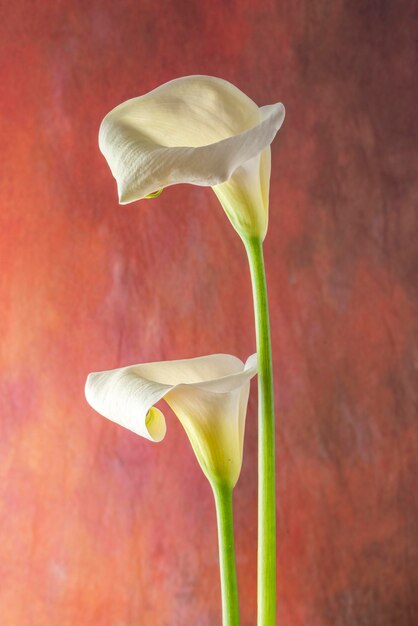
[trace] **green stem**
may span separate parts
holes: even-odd
[[[276,519],[275,496],[275,438],[274,393],[269,315],[262,242],[259,237],[243,239],[246,249],[250,267],[253,292],[258,360],[258,396],[259,406],[258,429],[258,589],[258,626],[276,626]]]
[[[217,518],[221,582],[223,626],[239,626],[239,610],[234,542],[233,511],[232,508],[232,488],[228,486],[213,483],[212,487],[215,499]]]

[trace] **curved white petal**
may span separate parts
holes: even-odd
[[[179,418],[187,433],[202,469],[210,480],[226,481],[233,486],[238,479],[242,461],[243,439],[250,380],[257,372],[256,354],[250,357],[244,366],[241,360],[230,355],[219,354],[192,359],[142,364],[91,374],[87,378],[85,391],[87,400],[92,407],[107,418],[153,441],[162,441],[166,432],[165,420],[161,411],[154,406],[163,397]]]
[[[155,404],[173,387],[148,380],[138,375],[134,366],[107,371],[91,373],[87,379],[85,387],[85,395],[88,402],[95,410],[110,420],[152,441],[160,441],[164,438],[166,431],[165,419],[161,411],[149,413]]]
[[[189,76],[171,81],[140,97],[128,100],[111,111],[103,120],[99,134],[99,145],[117,182],[120,203],[124,204],[146,197],[160,189],[178,183],[190,183],[198,185],[217,187],[216,192],[234,226],[242,224],[258,234],[266,227],[270,153],[268,148],[284,120],[284,108],[282,103],[260,108],[240,90],[225,80],[207,76]],[[242,218],[234,212],[251,214]]]
[[[271,164],[271,151],[269,145],[255,157],[237,168],[229,180],[213,188],[215,193],[234,227],[238,232],[248,235],[259,235],[263,240],[267,231],[268,221],[269,195]],[[263,120],[269,119],[272,107],[266,106],[259,109],[260,115]],[[282,104],[282,111],[281,125],[284,120],[284,108]]]

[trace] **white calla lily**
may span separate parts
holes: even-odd
[[[178,417],[186,432],[202,469],[211,482],[223,483],[232,488],[238,479],[242,462],[244,430],[250,382],[257,370],[257,355],[252,355],[245,364],[239,359],[230,355],[218,354],[184,360],[139,364],[108,371],[88,374],[85,390],[86,399],[93,408],[105,417],[146,438],[158,442],[165,437],[166,425],[163,413],[153,405],[163,398]]]
[[[284,106],[280,104],[259,107],[245,94],[229,82],[215,77],[197,75],[175,79],[142,96],[128,100],[115,108],[104,118],[99,131],[99,145],[117,182],[120,203],[124,204],[152,196],[165,187],[179,183],[189,183],[213,188],[235,229],[242,235],[264,238],[267,228],[271,155],[269,147],[284,120]]]

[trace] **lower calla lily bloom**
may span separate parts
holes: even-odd
[[[86,399],[93,408],[105,417],[150,440],[157,442],[162,440],[166,433],[166,423],[163,413],[154,405],[163,398],[178,417],[186,432],[202,469],[210,481],[233,487],[238,479],[242,462],[244,430],[250,382],[257,370],[256,355],[251,356],[245,364],[239,359],[231,355],[217,354],[184,360],[140,364],[102,372],[92,373],[88,376],[85,389]]]
[[[99,145],[117,182],[120,203],[124,204],[155,195],[165,187],[179,183],[188,183],[212,187],[234,227],[243,236],[264,238],[267,228],[271,158],[270,145],[284,120],[284,106],[280,104],[259,107],[245,94],[229,82],[215,77],[197,75],[175,79],[142,96],[128,100],[115,108],[103,119],[99,134]]]

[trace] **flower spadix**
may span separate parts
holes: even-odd
[[[202,469],[210,481],[221,482],[233,488],[239,476],[242,461],[244,430],[250,382],[257,370],[256,355],[251,356],[245,364],[233,355],[217,354],[191,359],[141,364],[90,374],[87,379],[85,390],[87,402],[103,416],[152,441],[160,442],[166,434],[166,423],[162,411],[154,405],[163,398],[179,419],[187,434]]]
[[[284,120],[284,106],[280,104],[259,107],[245,94],[229,82],[215,77],[197,75],[175,79],[142,96],[128,100],[115,108],[103,119],[99,134],[99,145],[117,182],[120,203],[124,204],[151,196],[165,187],[179,183],[188,183],[212,187],[236,230],[242,235],[264,238],[267,228],[271,157],[269,147]]]

